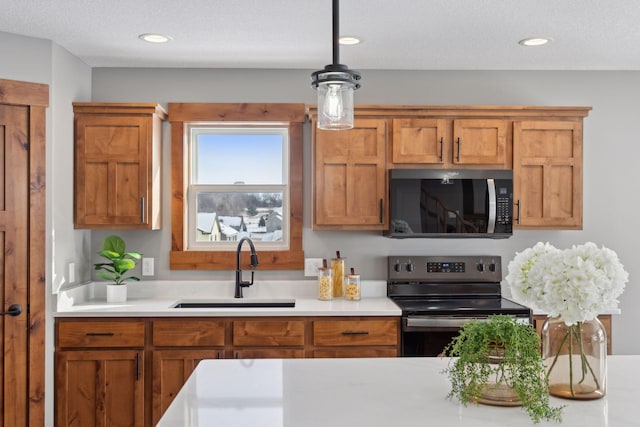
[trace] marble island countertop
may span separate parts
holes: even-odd
[[[462,406],[458,401],[446,399],[451,386],[442,371],[447,365],[449,359],[433,358],[401,358],[373,359],[321,359],[205,360],[200,363],[159,422],[156,427],[201,427],[215,425],[225,425],[263,427],[348,427],[359,426],[376,427],[425,425],[444,426],[485,427],[507,426],[512,427],[536,425],[520,407],[499,407],[483,405]],[[550,398],[553,406],[565,405],[562,423],[542,422],[537,426],[604,427],[630,427],[640,425],[637,413],[637,399],[640,394],[640,356],[609,356],[608,361],[608,380],[606,397],[597,400],[578,401]]]
[[[244,301],[295,300],[295,307],[173,308],[177,303],[187,301],[233,301],[233,282],[166,282],[162,281],[134,283],[128,286],[129,297],[125,303],[107,303],[104,291],[104,283],[94,283],[59,293],[57,297],[57,309],[54,313],[54,317],[181,317],[204,316],[212,317],[263,316],[401,316],[401,309],[386,297],[385,282],[378,281],[362,282],[362,298],[358,301],[349,301],[341,298],[330,301],[321,301],[316,298],[316,280],[305,281],[262,282],[244,290],[245,296]]]

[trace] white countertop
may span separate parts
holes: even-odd
[[[197,367],[156,427],[250,426],[255,427],[360,427],[458,426],[462,427],[535,426],[525,411],[518,407],[498,407],[483,405],[464,406],[446,398],[450,388],[447,377],[440,372],[447,366],[448,359],[434,358],[374,358],[370,359],[323,359],[203,360]],[[639,427],[638,400],[640,393],[640,356],[609,356],[608,361],[608,381],[606,397],[597,400],[579,401],[550,398],[554,406],[566,405],[562,412],[563,423],[542,422],[537,426],[606,427]]]
[[[53,313],[54,317],[193,317],[197,316],[218,317],[257,316],[401,316],[401,309],[386,297],[386,283],[382,281],[362,282],[362,299],[358,301],[351,301],[341,298],[330,301],[320,301],[315,297],[316,281],[262,282],[244,290],[245,296],[242,300],[295,299],[295,307],[261,308],[240,307],[226,308],[172,308],[179,301],[218,300],[233,300],[233,282],[166,282],[162,281],[130,284],[128,288],[129,297],[126,303],[107,303],[104,294],[104,283],[94,283],[58,294],[57,310]]]

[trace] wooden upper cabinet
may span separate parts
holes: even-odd
[[[339,131],[318,129],[314,127],[314,229],[326,229],[381,230],[386,227],[387,192],[386,175],[386,161],[387,119],[355,119],[354,129]]]
[[[94,229],[159,229],[161,224],[160,186],[161,148],[161,122],[166,119],[166,112],[156,104],[74,103],[75,141],[75,227]]]
[[[499,119],[458,119],[428,118],[402,118],[393,120],[393,133],[391,155],[391,163],[395,165],[411,164],[450,167],[464,167],[468,165],[486,165],[493,168],[509,168],[511,165],[509,156],[510,152],[508,142],[508,121]]]
[[[392,151],[392,163],[399,164],[411,163],[428,164],[444,164],[446,160],[445,145],[445,138],[450,138],[447,129],[450,125],[449,121],[441,119],[393,119],[393,126]]]
[[[582,229],[582,121],[541,121],[514,121],[514,201],[516,205],[514,209],[514,224],[516,228],[557,229]]]
[[[509,166],[507,154],[507,130],[509,121],[498,119],[462,119],[453,121],[452,162],[455,165],[491,165],[500,168]]]

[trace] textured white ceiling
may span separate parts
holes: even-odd
[[[342,35],[357,35],[365,41],[360,45],[341,47],[341,62],[354,69],[463,70],[640,70],[640,0],[342,0],[340,7],[340,27]],[[291,68],[318,69],[331,62],[331,0],[3,0],[0,9],[0,31],[52,40],[93,67],[203,67],[226,68]],[[164,45],[153,45],[140,41],[137,35],[150,32],[167,34],[174,40]],[[551,37],[554,42],[544,47],[528,48],[518,45],[518,40],[533,36]]]

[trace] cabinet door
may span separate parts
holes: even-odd
[[[520,121],[514,123],[514,199],[516,203],[514,224],[516,228],[582,229],[582,123],[573,121]]]
[[[453,122],[453,154],[452,163],[462,165],[495,165],[495,167],[505,168],[509,166],[507,155],[507,121],[496,119],[460,119]]]
[[[92,426],[144,426],[144,375],[143,364],[144,356],[142,351],[128,350],[108,350],[106,351],[62,351],[56,353],[56,425],[60,427],[73,426],[81,427]]]
[[[395,348],[378,348],[374,347],[368,348],[364,347],[362,348],[339,348],[317,349],[313,350],[313,358],[364,358],[387,357],[399,357],[399,350]]]
[[[234,347],[265,347],[296,346],[304,346],[304,340],[305,326],[303,320],[286,320],[262,319],[260,320],[237,320],[233,321],[232,334],[233,332],[232,343]]]
[[[75,197],[77,226],[90,225],[120,226],[145,225],[149,222],[146,206],[149,202],[148,185],[149,179],[147,167],[149,160],[150,119],[132,116],[77,115],[76,120],[76,192]]]
[[[386,228],[386,179],[385,150],[387,127],[387,121],[382,119],[356,119],[354,128],[350,130],[338,131],[315,129],[314,170],[314,229],[345,229],[380,230]]]
[[[238,359],[258,359],[277,358],[281,359],[288,358],[305,358],[305,350],[301,348],[299,349],[277,348],[252,348],[250,349],[237,349],[233,351],[233,358]]]
[[[182,350],[154,350],[153,355],[152,416],[154,425],[158,422],[199,362],[205,359],[219,359],[223,357],[223,350],[180,349]]]
[[[428,164],[443,164],[445,157],[445,140],[447,121],[440,119],[393,119],[393,126],[392,151],[392,163],[399,164],[411,163]]]
[[[397,346],[399,333],[399,321],[396,319],[385,319],[383,320],[317,320],[313,321],[313,344],[316,346]]]

